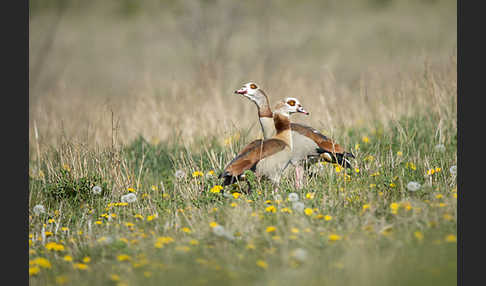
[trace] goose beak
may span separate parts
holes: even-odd
[[[304,115],[309,115],[310,113],[305,110],[302,106],[300,106],[297,108],[297,112],[302,113],[306,114]]]
[[[242,89],[237,90],[233,93],[238,94],[239,94],[243,95],[247,93],[247,90],[244,88],[240,88]]]

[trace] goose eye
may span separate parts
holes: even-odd
[[[295,106],[296,102],[293,100],[289,100],[287,103],[291,106]]]
[[[257,89],[257,86],[255,84],[251,84],[250,87],[252,89]]]

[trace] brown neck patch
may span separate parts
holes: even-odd
[[[283,115],[279,114],[274,114],[274,119],[275,127],[277,134],[287,130],[290,130],[290,122],[289,118]]]

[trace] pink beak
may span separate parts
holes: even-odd
[[[237,90],[233,93],[240,94],[246,94],[247,92],[247,90],[242,88],[242,89]]]

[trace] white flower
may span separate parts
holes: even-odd
[[[218,236],[223,236],[225,233],[226,232],[223,226],[219,225],[215,226],[212,229],[215,235],[216,234]]]
[[[293,202],[297,202],[299,199],[299,195],[296,193],[290,193],[288,196],[288,201]]]
[[[305,262],[308,256],[308,252],[304,249],[300,248],[296,248],[292,253],[292,257],[293,257],[298,260],[302,262]]]
[[[137,198],[135,194],[133,193],[128,193],[130,194],[123,195],[121,198],[121,202],[131,203],[137,201]]]
[[[102,188],[101,187],[96,185],[96,187],[95,185],[92,189],[92,192],[97,195],[98,193],[99,195],[102,191]]]
[[[454,165],[452,166],[451,166],[449,170],[451,174],[452,175],[456,175],[457,173],[457,167],[458,166]]]
[[[183,179],[186,175],[186,174],[182,169],[181,171],[180,169],[175,172],[175,177],[178,179]]]
[[[293,202],[292,206],[292,210],[293,209],[298,212],[302,212],[303,211],[305,207],[304,203],[300,202]]]
[[[234,236],[229,233],[225,230],[223,226],[219,225],[212,227],[212,231],[213,231],[215,235],[224,237],[230,240],[233,240],[234,238]]]
[[[45,209],[43,205],[37,204],[39,205],[37,205],[33,207],[33,211],[35,215],[38,215],[42,213],[45,213]]]
[[[445,146],[442,144],[438,144],[434,147],[436,151],[440,152],[444,152],[445,150]]]
[[[413,192],[419,190],[421,188],[421,184],[417,182],[413,181],[412,181],[408,183],[406,187],[409,191]]]

